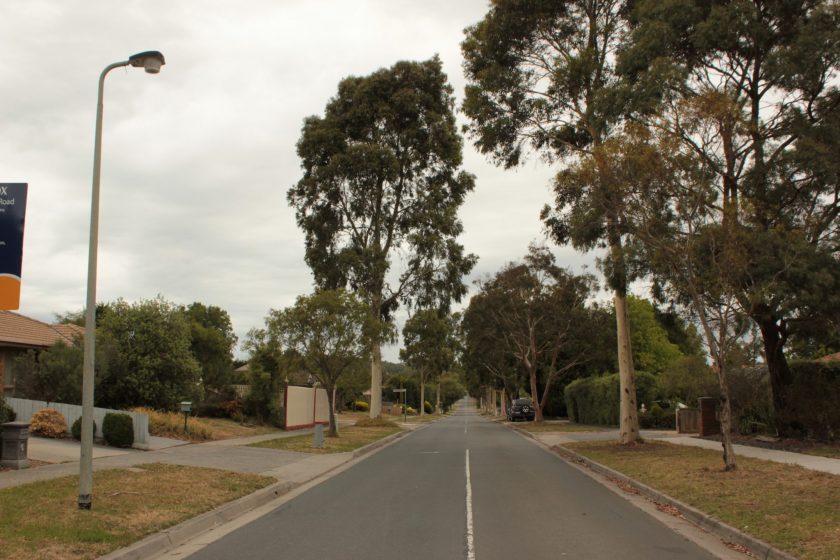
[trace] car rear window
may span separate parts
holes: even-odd
[[[531,401],[528,399],[518,399],[514,400],[513,404],[521,406],[526,405],[531,405]]]

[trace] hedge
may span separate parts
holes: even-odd
[[[840,363],[834,362],[792,361],[789,366],[794,380],[787,388],[784,395],[787,405],[785,410],[779,414],[782,421],[803,432],[803,435],[821,440],[840,439]]]
[[[574,381],[567,386],[564,393],[569,417],[573,422],[584,424],[605,425],[619,425],[620,390],[619,373],[604,375],[579,379]],[[637,395],[637,403],[649,403],[656,399],[656,379],[653,375],[639,371],[635,376]]]
[[[71,427],[71,433],[73,438],[77,440],[81,440],[81,427],[82,417],[78,417],[74,422]],[[93,433],[95,437],[96,431],[96,423],[94,420],[93,425]]]
[[[131,447],[134,442],[134,438],[133,421],[130,415],[123,413],[107,413],[104,418],[102,427],[103,437],[108,445],[116,447]]]

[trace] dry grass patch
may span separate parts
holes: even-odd
[[[738,469],[733,472],[724,472],[721,452],[659,442],[649,442],[632,446],[623,446],[613,442],[581,442],[565,445],[571,449],[663,492],[802,559],[829,560],[840,558],[840,476],[817,472],[795,466],[742,457],[737,457]]]
[[[253,447],[257,447],[318,454],[350,452],[395,433],[402,431],[397,425],[385,426],[358,426],[339,428],[339,437],[324,437],[325,443],[324,448],[313,448],[313,434],[274,439],[250,445]]]
[[[188,431],[184,432],[184,417],[183,413],[157,411],[152,409],[144,408],[135,408],[131,411],[147,414],[149,418],[149,432],[153,436],[199,442],[203,441],[227,439],[237,437],[244,437],[275,432],[279,432],[278,428],[258,426],[247,426],[228,419],[193,417],[189,417],[187,424]]]
[[[119,469],[94,472],[93,510],[83,512],[77,508],[78,476],[67,477],[0,490],[0,555],[18,560],[48,559],[53,558],[65,560],[92,559],[135,542],[148,535],[169,527],[275,482],[272,478],[203,468],[156,464],[151,464],[128,470]]]

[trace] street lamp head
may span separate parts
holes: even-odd
[[[154,74],[159,73],[161,66],[165,64],[164,56],[158,51],[148,51],[136,54],[129,57],[129,62],[132,67],[143,67],[147,73]]]

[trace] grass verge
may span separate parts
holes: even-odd
[[[723,472],[721,452],[657,442],[649,442],[633,446],[622,446],[614,442],[578,442],[564,446],[665,493],[799,558],[811,560],[828,560],[840,558],[840,476],[812,471],[796,466],[742,457],[737,457],[738,469],[733,472]]]
[[[611,429],[601,426],[586,425],[564,422],[545,422],[541,423],[533,422],[518,422],[510,424],[516,427],[534,433],[560,432],[564,433],[577,432],[602,432]]]
[[[325,443],[324,448],[313,448],[313,435],[309,434],[286,438],[280,438],[252,444],[251,447],[257,447],[318,454],[350,452],[402,430],[397,426],[372,426],[366,427],[350,426],[339,429],[339,437],[324,437]]]
[[[19,560],[69,560],[92,559],[135,542],[148,535],[174,525],[273,483],[275,479],[248,474],[241,474],[212,469],[148,463],[135,468],[100,471],[94,473],[93,510],[83,512],[77,508],[78,477],[74,476],[39,482],[0,490],[0,556]]]

